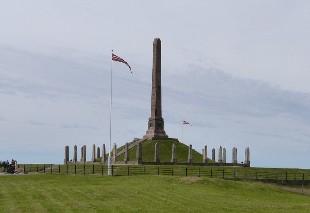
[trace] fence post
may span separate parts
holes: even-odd
[[[24,163],[24,174],[26,174],[26,167]]]
[[[157,168],[157,173],[159,177],[159,165]]]
[[[84,162],[83,169],[83,173],[85,177],[85,164]]]
[[[94,163],[92,166],[92,172],[94,175]]]
[[[285,175],[285,179],[287,183],[288,177],[288,172],[286,171]]]
[[[75,176],[76,174],[76,163],[75,166],[74,170],[75,168]]]
[[[130,173],[130,169],[128,165],[127,167],[127,175],[128,177]]]
[[[223,168],[222,175],[223,179],[226,178],[224,177],[225,173],[224,169]]]
[[[39,171],[38,166],[37,164],[37,173]]]
[[[60,173],[60,165],[59,163],[58,167],[59,175]]]
[[[45,175],[45,164],[43,164],[43,171]]]
[[[66,172],[68,176],[68,170],[69,170],[68,166],[70,165],[66,164]]]
[[[53,165],[52,164],[50,165],[51,169],[51,175],[53,172]]]
[[[104,175],[104,165],[102,164],[101,168],[102,176]]]
[[[113,177],[113,172],[114,174],[113,169],[113,165],[111,165],[111,170],[112,170],[111,174]]]
[[[213,171],[211,167],[211,173],[210,174],[212,178],[213,176]]]
[[[186,171],[185,176],[189,175],[188,174],[187,168],[186,166]]]
[[[174,171],[172,166],[172,176],[174,176]]]

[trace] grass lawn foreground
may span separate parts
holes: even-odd
[[[17,176],[0,176],[1,187],[0,190],[0,212],[116,212],[310,212],[310,196],[288,191],[277,186],[260,183],[205,178],[191,177],[154,176],[104,177],[97,176],[29,175],[19,175]]]

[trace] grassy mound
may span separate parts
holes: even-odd
[[[160,161],[163,162],[170,162],[171,160],[172,148],[172,144],[176,144],[176,158],[177,162],[182,163],[186,163],[188,158],[188,146],[174,139],[163,139],[159,140],[148,140],[143,142],[142,145],[142,150],[143,162],[153,162],[154,160],[154,156],[155,144],[158,143],[160,147]],[[192,154],[193,162],[198,163],[202,162],[202,154],[193,149]],[[131,161],[135,161],[136,159],[136,147],[133,147],[133,148],[129,150],[129,160]],[[116,158],[119,162],[124,160],[124,154],[123,154]],[[118,148],[121,150],[123,147]]]
[[[286,190],[274,185],[266,185],[261,183],[257,183],[193,177],[149,176],[109,177],[92,176],[34,175],[23,175],[19,176],[0,176],[1,187],[0,194],[0,212],[242,212],[309,212],[310,206],[309,195],[286,191]]]

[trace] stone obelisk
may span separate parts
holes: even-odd
[[[162,117],[161,93],[161,41],[159,38],[155,38],[153,44],[153,58],[152,79],[152,83],[151,106],[151,117],[149,118],[148,125],[148,129],[145,136],[142,138],[147,139],[155,139],[168,138],[168,137],[165,132],[164,127],[164,120]]]

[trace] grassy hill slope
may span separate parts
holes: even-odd
[[[172,139],[167,139],[165,140],[148,140],[142,143],[143,161],[146,162],[153,162],[154,160],[154,151],[155,143],[158,143],[160,147],[160,161],[163,162],[170,162],[171,159],[172,147],[173,142],[176,146],[176,152],[177,162],[187,162],[188,154],[188,146],[176,140]],[[192,152],[193,162],[202,162],[202,154],[193,149]],[[135,147],[129,150],[129,157],[130,161],[132,161],[136,160],[136,147]],[[123,161],[124,159],[124,153],[117,158],[117,161]],[[121,150],[124,147],[120,147]]]
[[[309,212],[310,206],[310,196],[286,191],[274,185],[267,185],[260,183],[232,181],[215,179],[192,177],[150,176],[108,177],[93,176],[31,175],[19,176],[0,176],[1,187],[0,194],[0,212],[127,212],[222,212]]]

